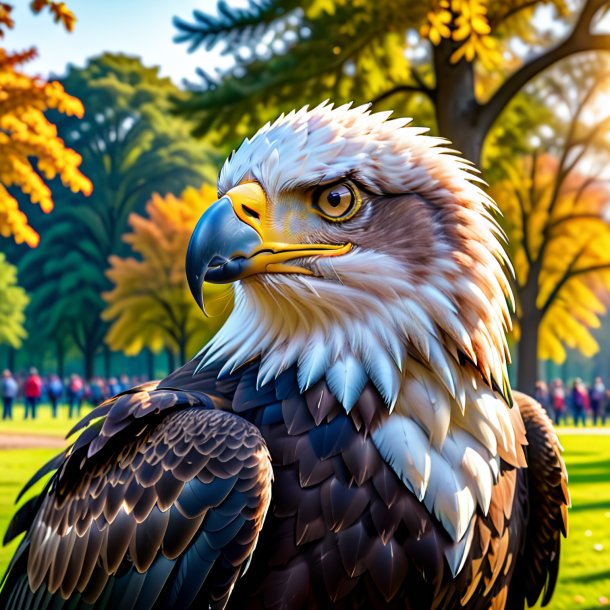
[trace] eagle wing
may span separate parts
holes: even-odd
[[[269,454],[257,428],[243,419],[218,409],[220,398],[193,391],[183,391],[147,385],[118,396],[95,409],[78,427],[88,426],[71,447],[40,470],[26,489],[46,473],[58,469],[43,492],[24,505],[10,524],[5,542],[25,530],[25,537],[8,570],[0,597],[0,607],[10,610],[117,608],[124,610],[149,610],[153,608],[224,607],[237,577],[245,568],[256,543],[270,501],[272,476]]]
[[[562,449],[552,423],[540,405],[530,397],[514,391],[514,398],[519,407],[526,429],[527,441],[527,480],[529,515],[525,540],[511,584],[506,608],[512,610],[522,610],[526,599],[529,606],[533,606],[542,594],[541,605],[545,606],[551,600],[558,574],[561,536],[567,536],[567,510],[571,502],[567,485],[567,472],[561,454]]]

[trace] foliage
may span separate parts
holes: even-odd
[[[4,254],[0,253],[0,344],[7,344],[15,348],[19,348],[26,335],[24,327],[25,318],[24,311],[29,300],[24,290],[17,285],[17,269],[6,261]]]
[[[101,294],[111,286],[105,275],[109,255],[125,256],[129,250],[121,240],[130,212],[141,213],[153,193],[181,192],[188,184],[200,184],[209,174],[211,156],[208,146],[191,138],[184,122],[169,113],[169,96],[179,96],[181,92],[168,79],[158,77],[158,68],[145,68],[138,59],[121,55],[106,54],[92,60],[83,68],[71,67],[62,82],[69,92],[85,100],[88,112],[83,120],[78,122],[60,117],[57,121],[60,136],[82,155],[84,170],[95,184],[95,193],[85,205],[81,195],[68,196],[57,194],[57,209],[51,226],[46,226],[44,238],[38,250],[25,255],[20,266],[22,280],[33,298],[28,314],[47,339],[57,339],[68,334],[85,358],[87,377],[91,374],[95,353],[101,347],[107,326],[100,318],[104,305]]]
[[[251,1],[247,8],[232,9],[222,2],[218,4],[219,17],[196,11],[191,22],[176,18],[177,42],[189,42],[191,52],[201,46],[209,49],[224,42],[224,52],[233,56],[234,65],[215,80],[202,72],[203,82],[193,89],[189,100],[179,103],[179,110],[197,121],[196,134],[216,130],[221,137],[239,138],[278,112],[330,98],[339,103],[353,100],[357,103],[372,101],[375,106],[392,107],[400,114],[413,113],[419,122],[427,122],[432,107],[438,132],[449,138],[472,160],[478,162],[484,138],[502,111],[532,78],[561,59],[587,49],[610,49],[610,37],[589,32],[600,9],[605,9],[607,0],[586,0],[579,15],[563,0],[391,0],[384,2],[341,0],[266,0],[259,4]],[[558,30],[569,33],[561,42],[540,27],[534,16],[541,6],[551,7]],[[536,53],[524,53],[524,45]]]
[[[29,225],[26,213],[20,209],[18,201],[12,189],[20,192],[47,213],[53,209],[53,198],[46,182],[58,176],[65,187],[74,192],[91,193],[91,183],[79,170],[82,158],[67,146],[57,134],[56,126],[46,118],[44,113],[51,108],[68,116],[83,117],[83,107],[79,99],[65,92],[61,84],[57,82],[46,82],[40,78],[27,76],[20,71],[19,66],[35,56],[35,49],[30,49],[21,53],[10,53],[0,47],[0,236],[13,237],[17,243],[24,242],[33,247],[39,244],[39,234]],[[57,21],[61,21],[67,29],[72,30],[74,17],[64,4],[42,0],[34,0],[31,4],[32,10],[39,12],[47,6]],[[4,27],[13,28],[10,5],[0,4],[0,38]]]
[[[526,285],[533,265],[540,265],[536,306],[542,314],[540,330],[539,357],[561,363],[566,357],[564,345],[579,350],[589,357],[598,351],[598,345],[588,329],[600,327],[600,316],[607,312],[601,296],[610,291],[610,227],[607,208],[610,202],[610,191],[591,177],[573,170],[558,184],[560,173],[560,160],[548,154],[535,154],[522,160],[510,170],[510,179],[495,186],[494,193],[503,202],[504,223],[509,239],[509,252],[515,267],[517,284],[521,288]]]
[[[590,331],[600,326],[600,316],[606,313],[606,304],[610,299],[610,191],[603,172],[610,154],[608,135],[610,115],[602,106],[610,75],[600,76],[588,57],[568,62],[565,71],[569,77],[567,85],[563,74],[549,74],[535,95],[557,111],[553,122],[541,124],[530,132],[530,153],[500,162],[500,176],[492,189],[492,194],[500,204],[504,215],[501,222],[508,235],[508,252],[516,270],[515,283],[518,309],[519,371],[535,376],[535,355],[560,363],[566,358],[566,345],[590,356],[598,351],[598,345]],[[568,85],[572,80],[579,80],[583,87],[577,92]]]
[[[40,13],[47,8],[56,23],[61,23],[69,32],[73,31],[76,20],[74,15],[64,2],[58,2],[50,0],[31,0],[30,5],[31,10],[35,13]],[[0,39],[4,34],[4,29],[11,29],[15,26],[12,16],[13,5],[5,3],[0,3]]]
[[[122,350],[129,355],[137,354],[145,346],[156,352],[166,348],[178,353],[183,362],[201,348],[224,320],[224,316],[208,318],[207,323],[189,291],[184,272],[184,262],[190,236],[200,216],[217,198],[215,188],[205,185],[199,191],[188,187],[179,199],[170,194],[164,198],[155,194],[146,206],[147,218],[132,213],[129,220],[132,231],[124,236],[124,240],[140,258],[111,256],[111,267],[106,273],[115,286],[103,296],[109,305],[102,315],[104,319],[113,321],[105,340],[113,350]],[[229,300],[226,287],[210,286],[214,297]]]

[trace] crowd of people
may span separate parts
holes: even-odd
[[[18,401],[22,401],[25,407],[24,414],[25,419],[36,419],[38,407],[42,403],[49,403],[53,417],[57,417],[59,405],[64,404],[68,407],[68,417],[79,416],[84,402],[96,406],[108,398],[146,381],[144,377],[130,377],[126,374],[106,379],[98,375],[87,382],[75,373],[63,380],[56,374],[50,374],[43,378],[35,368],[31,368],[28,373],[15,375],[9,370],[4,370],[0,381],[3,403],[2,419],[13,419],[13,404]],[[569,423],[570,418],[575,426],[584,425],[589,421],[594,425],[605,425],[607,420],[610,422],[610,388],[606,389],[601,377],[596,377],[590,387],[586,386],[582,379],[576,378],[569,386],[557,377],[549,384],[542,380],[537,381],[534,396],[543,406],[556,425]]]
[[[9,370],[4,370],[1,380],[1,386],[3,405],[3,412],[2,416],[4,420],[13,418],[13,406],[17,401],[22,401],[24,405],[24,418],[36,419],[38,410],[41,403],[49,403],[53,417],[57,417],[59,405],[64,404],[68,407],[68,417],[80,416],[81,408],[84,403],[89,403],[94,406],[102,402],[107,398],[146,381],[146,379],[137,377],[130,377],[125,374],[107,379],[97,376],[87,381],[75,373],[62,380],[57,374],[50,374],[44,377],[40,375],[36,368],[30,368],[26,374],[14,374]]]
[[[603,427],[610,418],[610,389],[607,389],[601,377],[597,376],[588,388],[581,378],[577,378],[570,384],[566,384],[560,379],[555,379],[549,384],[542,380],[537,381],[534,396],[543,406],[556,425],[569,423],[570,418],[574,426],[586,425],[589,420],[595,427],[599,422]]]

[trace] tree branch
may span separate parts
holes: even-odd
[[[371,100],[373,106],[390,97],[396,94],[404,92],[410,92],[423,94],[433,101],[434,94],[434,90],[422,85],[402,84],[394,87],[380,94]]]
[[[557,227],[561,225],[572,221],[581,220],[596,220],[607,224],[607,221],[603,218],[597,213],[580,213],[571,215],[570,214],[559,217],[553,221],[548,224],[546,228],[549,232]]]
[[[592,20],[601,7],[607,4],[608,0],[587,0],[569,36],[563,41],[522,66],[506,79],[489,101],[481,106],[480,122],[485,134],[489,130],[501,112],[515,95],[535,76],[558,61],[570,55],[589,50],[610,50],[610,35],[594,35],[589,32]]]
[[[505,21],[509,18],[528,8],[534,7],[539,4],[539,0],[528,0],[528,1],[520,5],[512,7],[503,14],[499,15],[496,19],[490,19],[490,25],[493,31],[500,24]]]
[[[547,298],[541,310],[543,316],[544,316],[556,298],[560,291],[567,282],[575,277],[599,271],[610,270],[610,262],[579,268],[574,268],[578,261],[590,245],[591,241],[587,241],[578,251],[574,257],[561,278],[557,283]]]

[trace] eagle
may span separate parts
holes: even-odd
[[[4,578],[0,606],[8,610],[288,609],[516,610],[551,598],[558,574],[560,538],[566,535],[569,494],[560,443],[540,404],[510,388],[507,373],[512,300],[507,261],[494,205],[474,168],[443,141],[387,113],[326,103],[280,116],[244,142],[225,162],[218,180],[219,199],[201,216],[189,243],[185,270],[194,297],[205,311],[205,282],[233,284],[235,304],[225,324],[195,358],[162,380],[132,388],[97,406],[74,427],[75,441],[31,478],[22,494],[43,478],[42,489],[16,511],[5,540],[26,532]]]

